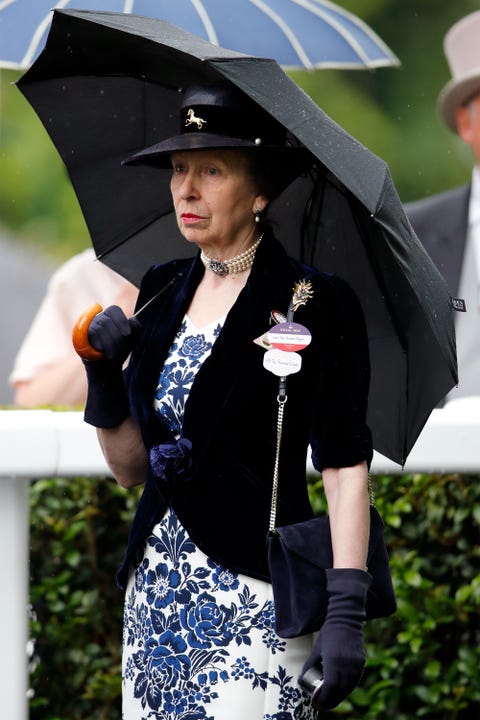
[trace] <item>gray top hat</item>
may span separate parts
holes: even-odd
[[[438,112],[450,130],[457,132],[455,116],[456,109],[480,92],[480,10],[464,17],[452,26],[445,36],[443,45],[446,58],[451,72],[452,78],[441,91],[438,98]]]

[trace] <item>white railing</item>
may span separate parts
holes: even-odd
[[[2,555],[2,569],[3,585],[0,598],[0,706],[3,718],[10,720],[28,720],[28,687],[27,664],[28,602],[29,521],[28,498],[28,484],[31,479],[45,477],[103,476],[109,474],[99,447],[94,429],[84,423],[81,412],[58,412],[47,410],[2,410],[0,414],[0,548]],[[376,453],[372,465],[372,473],[431,472],[480,472],[480,397],[451,402],[445,409],[434,411],[409,457],[404,469]]]
[[[33,478],[83,475],[100,476],[109,474],[99,447],[94,429],[83,422],[82,413],[70,412],[0,410],[0,551],[2,555],[1,569],[3,581],[0,596],[0,697],[1,717],[10,720],[28,720],[28,687],[27,660],[29,535],[28,483]]]

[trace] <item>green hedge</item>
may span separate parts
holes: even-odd
[[[399,608],[394,618],[372,621],[366,628],[368,662],[362,684],[335,712],[325,713],[322,718],[354,718],[409,720],[416,717],[431,720],[472,720],[480,716],[480,668],[479,617],[480,584],[479,565],[480,484],[477,475],[408,475],[375,477],[377,505],[385,521]],[[30,493],[31,509],[31,636],[32,640],[30,720],[118,720],[121,716],[120,659],[123,597],[113,578],[122,555],[137,495],[121,489],[111,479],[55,479],[32,481]],[[311,495],[317,512],[324,509],[320,482],[312,477]]]

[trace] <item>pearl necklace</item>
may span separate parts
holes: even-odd
[[[212,259],[207,256],[202,249],[200,257],[206,268],[220,276],[230,275],[242,272],[252,267],[256,251],[262,239],[263,233],[252,246],[242,253],[228,260],[223,261],[216,258]]]

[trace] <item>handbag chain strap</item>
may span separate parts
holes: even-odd
[[[282,435],[284,408],[287,401],[287,396],[285,392],[286,388],[286,377],[281,377],[279,383],[279,392],[277,396],[278,405],[277,422],[277,433],[276,448],[274,466],[272,489],[271,504],[269,527],[269,532],[275,532],[277,506],[278,490],[279,466],[280,450]]]
[[[277,422],[277,435],[275,456],[273,477],[269,529],[270,532],[275,532],[278,494],[279,465],[284,413],[285,405],[287,401],[286,387],[287,379],[285,375],[279,378],[279,386],[277,398],[278,405]],[[295,311],[312,297],[313,293],[311,282],[307,280],[301,280],[294,285],[292,297],[289,306],[286,320],[289,322],[293,321]]]
[[[277,418],[277,434],[273,476],[271,502],[270,516],[269,521],[269,532],[275,533],[278,496],[279,466],[281,442],[282,438],[284,411],[285,405],[287,401],[286,386],[287,377],[283,376],[279,380],[279,388],[277,398],[278,405]],[[289,307],[287,318],[288,323],[293,321],[294,313],[299,306],[306,303],[313,293],[310,282],[304,280],[297,283],[294,288],[294,292]],[[368,479],[368,493],[370,505],[374,506],[375,502],[373,483],[369,472]]]

